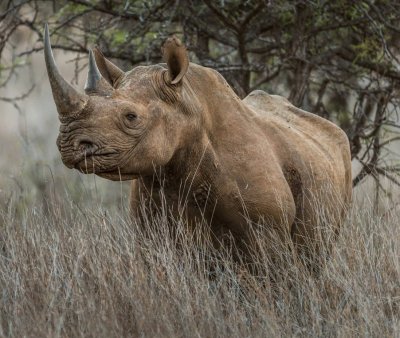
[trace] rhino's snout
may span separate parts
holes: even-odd
[[[99,146],[90,138],[82,135],[76,137],[71,141],[67,139],[70,137],[60,134],[57,139],[57,145],[62,157],[63,162],[67,167],[72,168],[78,164],[82,159],[86,159],[92,156],[96,155],[99,150]]]

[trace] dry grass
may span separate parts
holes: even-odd
[[[353,209],[329,260],[321,260],[320,276],[316,278],[291,260],[287,252],[281,253],[282,271],[275,285],[271,285],[267,267],[263,276],[251,276],[232,262],[229,253],[216,252],[210,247],[201,245],[187,233],[181,222],[176,221],[171,225],[177,230],[180,246],[170,237],[165,214],[146,220],[154,225],[150,240],[142,234],[140,225],[130,223],[126,211],[107,213],[95,203],[75,203],[65,196],[50,203],[34,202],[24,204],[13,197],[2,205],[0,220],[0,287],[1,291],[0,314],[0,336],[21,337],[73,337],[77,336],[110,337],[116,336],[213,337],[338,336],[344,337],[365,336],[400,336],[400,216],[388,213],[382,218],[373,214],[371,204]],[[265,267],[269,257],[260,254],[258,264]]]

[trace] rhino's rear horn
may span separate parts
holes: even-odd
[[[86,94],[109,95],[113,92],[113,87],[104,79],[97,66],[95,58],[91,49],[89,52],[89,65],[88,74],[85,86],[85,90]]]
[[[125,73],[118,67],[113,63],[106,58],[97,46],[95,46],[93,50],[93,53],[99,70],[103,77],[115,88],[115,86],[117,82]]]
[[[59,114],[63,116],[74,115],[82,109],[89,98],[85,95],[81,94],[70,85],[61,75],[55,63],[54,57],[52,52],[50,39],[48,26],[46,22],[44,36],[44,51],[46,67],[51,87],[54,100]]]

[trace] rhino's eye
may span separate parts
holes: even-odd
[[[134,121],[137,117],[137,115],[133,113],[129,113],[125,115],[126,119],[129,121]]]

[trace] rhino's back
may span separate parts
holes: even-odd
[[[302,136],[306,139],[310,137],[328,149],[330,148],[330,143],[321,143],[321,140],[332,141],[336,144],[341,144],[348,145],[348,140],[343,130],[331,122],[314,114],[302,110],[294,106],[284,97],[277,95],[272,95],[260,90],[255,90],[246,97],[243,102],[252,107],[260,118],[271,123],[287,128],[286,132],[288,137],[291,135],[295,138],[295,134]]]
[[[270,95],[265,92],[260,90],[256,90],[251,93],[243,100],[256,114],[255,119],[264,126],[267,137],[272,138],[276,137],[280,141],[291,144],[299,150],[303,146],[308,152],[307,146],[316,147],[321,151],[325,153],[328,157],[334,154],[339,149],[349,151],[349,141],[343,130],[331,122],[314,114],[302,110],[292,105],[286,98],[276,95]]]

